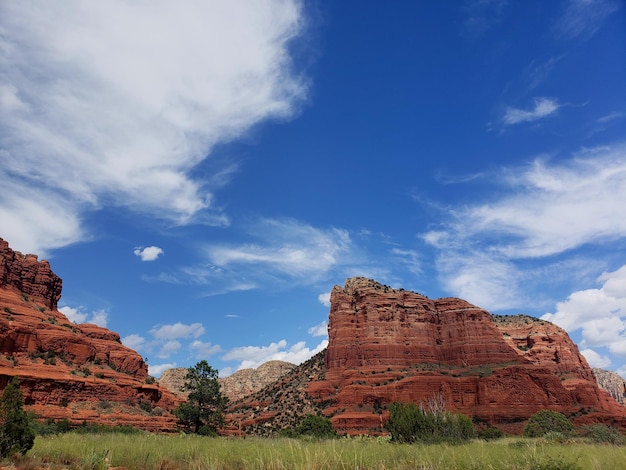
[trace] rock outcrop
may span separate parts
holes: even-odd
[[[548,408],[565,413],[579,424],[598,421],[626,428],[626,411],[605,392],[599,389],[589,366],[565,331],[550,323],[527,316],[495,316],[461,299],[449,298],[433,300],[419,294],[389,287],[364,278],[347,279],[344,287],[335,286],[332,292],[329,319],[329,345],[325,354],[323,370],[306,378],[306,403],[311,403],[330,417],[337,432],[352,434],[383,433],[389,403],[396,401],[424,402],[435,399],[444,401],[446,409],[471,416],[479,425],[495,425],[508,432],[519,433],[530,416],[540,410]],[[280,409],[281,403],[298,403],[292,391],[289,399],[275,385],[272,393],[258,393],[232,408],[232,419],[245,424],[243,429],[263,433],[275,432],[275,422],[290,412]],[[283,394],[278,402],[270,397]]]
[[[240,370],[227,377],[218,379],[221,386],[221,392],[228,397],[230,402],[234,402],[252,394],[275,382],[293,369],[296,365],[282,361],[269,361],[254,369],[250,368]],[[163,386],[179,397],[184,398],[188,397],[188,392],[181,391],[185,381],[188,368],[175,368],[164,371],[158,381],[159,385]]]
[[[38,261],[37,255],[31,254],[24,255],[11,249],[6,241],[0,238],[0,286],[13,290],[43,305],[51,310],[56,310],[58,301],[61,297],[62,281],[51,269],[48,261]]]
[[[616,401],[622,405],[626,405],[626,380],[618,374],[614,372],[598,368],[592,369],[599,387],[608,392]]]
[[[92,422],[102,424],[128,424],[155,431],[174,430],[176,420],[169,412],[179,401],[169,390],[154,384],[147,372],[147,366],[140,355],[122,344],[117,333],[92,324],[73,324],[56,307],[61,294],[61,279],[52,272],[48,261],[38,261],[35,255],[23,255],[10,249],[5,241],[0,238],[0,390],[14,377],[18,375],[27,408],[43,418],[68,419],[73,423]]]

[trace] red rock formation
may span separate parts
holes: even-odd
[[[0,389],[4,388],[13,376],[18,376],[27,407],[44,418],[68,418],[75,424],[86,422],[129,424],[152,430],[173,430],[176,419],[168,412],[179,402],[168,390],[149,383],[147,366],[139,354],[121,344],[118,334],[96,325],[71,323],[56,307],[61,294],[61,279],[52,272],[47,261],[38,262],[35,255],[24,256],[11,250],[4,240],[0,239]]]
[[[31,254],[24,255],[11,249],[6,241],[0,238],[0,286],[13,289],[52,310],[56,310],[58,301],[61,297],[62,283],[61,279],[51,271],[48,261],[38,261],[38,256]]]
[[[551,323],[524,316],[495,318],[486,311],[459,299],[431,300],[419,294],[390,288],[364,278],[348,279],[344,288],[336,286],[332,291],[325,379],[309,382],[308,393],[320,402],[331,403],[325,410],[338,432],[356,433],[382,432],[386,404],[395,401],[425,401],[439,395],[444,399],[447,409],[469,415],[478,421],[500,426],[511,432],[520,432],[524,421],[540,409],[549,408],[568,414],[578,422],[602,421],[626,427],[626,411],[598,387],[590,368],[566,332]]]

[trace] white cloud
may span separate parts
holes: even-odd
[[[569,0],[566,9],[561,18],[557,23],[555,28],[557,35],[565,39],[580,38],[584,40],[589,39],[599,29],[606,18],[611,14],[620,8],[619,2],[612,0]]]
[[[214,345],[209,342],[204,342],[199,340],[195,340],[189,345],[189,349],[195,352],[197,359],[205,359],[221,351],[221,347],[218,345]]]
[[[271,360],[278,360],[298,364],[302,363],[328,346],[328,340],[324,340],[317,345],[313,350],[307,348],[305,342],[301,341],[287,348],[288,344],[285,339],[267,346],[249,346],[234,348],[229,351],[221,357],[222,360],[239,362],[237,370],[249,368],[256,368],[262,364]]]
[[[139,247],[135,248],[133,252],[136,256],[140,257],[142,261],[153,261],[157,259],[160,255],[165,252],[159,247],[155,246],[150,246],[148,247]]]
[[[172,362],[174,363],[168,363],[153,365],[149,365],[148,368],[148,374],[154,377],[160,377],[163,372],[167,370],[172,369],[177,367],[177,362]]]
[[[603,245],[626,237],[626,162],[626,145],[589,149],[559,164],[551,164],[539,158],[529,165],[508,168],[493,176],[492,180],[497,181],[501,187],[494,187],[486,202],[455,207],[448,210],[448,219],[441,225],[421,235],[423,240],[437,249],[437,266],[441,281],[450,292],[488,309],[498,309],[528,306],[528,299],[521,295],[522,287],[560,278],[565,271],[570,278],[584,278],[601,264],[598,260],[577,260],[574,255],[564,262],[550,258],[589,244]],[[529,261],[544,263],[540,266],[529,267]]]
[[[541,97],[534,99],[534,106],[531,110],[527,110],[509,107],[507,108],[503,119],[505,124],[510,125],[534,121],[544,118],[556,113],[560,106],[556,101],[548,98]]]
[[[108,314],[105,310],[97,310],[90,313],[84,311],[82,306],[75,308],[67,306],[59,307],[59,311],[65,315],[71,322],[78,324],[95,324],[104,328],[107,326]]]
[[[328,336],[328,326],[326,321],[322,321],[321,323],[310,328],[307,331],[309,334],[315,337],[320,336]]]
[[[173,340],[169,340],[161,344],[157,352],[157,356],[161,359],[165,359],[170,357],[171,355],[177,353],[181,349],[182,345],[179,341]]]
[[[86,212],[110,204],[179,223],[200,220],[204,223],[225,224],[228,220],[213,203],[213,191],[227,183],[235,167],[229,162],[214,170],[215,180],[202,183],[190,177],[191,170],[209,155],[214,145],[235,139],[262,120],[292,116],[306,96],[306,84],[294,70],[287,46],[303,31],[302,7],[298,0],[229,1],[225,2],[194,0],[175,2],[160,0],[150,2],[115,0],[96,2],[69,0],[62,3],[26,1],[3,3],[0,27],[3,31],[0,47],[0,147],[0,184],[5,189],[0,200],[0,217],[13,228],[5,236],[20,250],[39,252],[85,239],[81,221]]]
[[[591,368],[601,368],[605,369],[611,365],[611,360],[609,357],[600,355],[595,351],[588,348],[580,351],[587,361]]]
[[[141,350],[146,344],[146,340],[143,336],[136,334],[132,334],[121,338],[122,344],[136,351]]]
[[[252,229],[253,233],[263,241],[259,244],[250,244],[235,246],[210,246],[207,251],[211,262],[220,267],[231,265],[251,265],[263,266],[264,270],[269,268],[289,276],[313,278],[326,273],[340,262],[340,258],[349,251],[351,242],[347,231],[333,228],[324,230],[316,228],[292,219],[262,219]]]
[[[326,292],[318,295],[318,301],[323,305],[327,307],[330,307],[330,298],[331,294],[330,292]]]
[[[556,312],[543,314],[542,319],[550,321],[560,326],[569,332],[581,330],[582,340],[581,344],[586,349],[594,347],[606,347],[613,354],[626,358],[626,264],[616,271],[602,274],[597,280],[603,283],[599,289],[590,289],[574,292],[565,301],[557,303]]]
[[[162,339],[168,339],[191,338],[189,337],[197,338],[205,333],[205,329],[201,323],[185,324],[178,322],[174,324],[164,325],[156,325],[149,331],[155,338]]]

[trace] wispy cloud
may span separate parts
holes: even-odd
[[[142,261],[153,261],[157,259],[161,255],[165,253],[162,248],[155,246],[150,246],[148,247],[139,247],[135,248],[133,252],[136,256],[140,257]]]
[[[595,34],[607,17],[616,11],[620,8],[620,2],[613,0],[569,0],[563,14],[555,26],[555,30],[557,35],[565,39],[579,38],[584,40],[588,39]]]
[[[68,0],[60,4],[26,1],[3,3],[0,24],[3,32],[0,47],[0,112],[2,123],[0,130],[0,183],[5,190],[0,198],[0,218],[11,223],[9,233],[4,233],[19,250],[39,253],[80,240],[86,236],[81,220],[87,212],[109,204],[177,223],[193,221],[221,225],[229,222],[214,202],[214,190],[231,177],[232,163],[214,170],[219,180],[195,181],[190,171],[209,155],[214,145],[235,139],[263,119],[292,116],[306,96],[306,84],[294,70],[288,48],[292,40],[303,32],[302,8],[298,0],[206,2],[200,0],[139,2],[112,0],[105,3]]]
[[[615,241],[626,237],[626,160],[626,145],[588,150],[562,163],[552,164],[540,159],[526,166],[509,168],[494,176],[502,186],[493,188],[493,193],[487,202],[453,208],[448,211],[449,218],[440,227],[422,234],[423,239],[437,250],[437,266],[443,283],[451,292],[488,308],[506,308],[520,306],[521,298],[517,287],[522,283],[537,282],[539,272],[530,270],[527,265],[529,260],[539,260],[558,255],[586,244]],[[586,268],[582,265],[569,266],[570,273],[584,274]],[[574,257],[567,263],[578,263]],[[541,269],[547,269],[553,258]],[[555,272],[547,271],[553,279]]]
[[[556,113],[560,106],[557,101],[549,98],[542,97],[534,99],[534,105],[532,109],[527,110],[516,108],[508,107],[505,112],[503,119],[504,124],[508,125],[512,125],[526,122],[530,122],[545,118]]]
[[[339,258],[350,249],[351,240],[347,231],[339,229],[319,229],[292,219],[263,219],[250,228],[261,242],[242,245],[232,245],[210,246],[207,250],[210,261],[217,266],[222,267],[230,265],[269,266],[274,270],[295,277],[303,277],[318,276],[325,273],[339,262]]]
[[[603,116],[596,121],[603,124],[616,120],[626,118],[626,112],[621,112],[615,111]]]
[[[496,25],[501,22],[508,0],[470,0],[465,2],[462,8],[465,17],[464,24],[465,32],[476,36],[480,36]]]

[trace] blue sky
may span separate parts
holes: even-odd
[[[364,276],[433,297],[458,296],[496,313],[524,313],[548,319],[567,329],[591,365],[626,372],[626,4],[616,0],[393,2],[369,1],[78,1],[20,1],[0,4],[0,235],[15,249],[48,259],[65,282],[60,307],[74,322],[95,322],[120,333],[123,341],[146,357],[153,375],[169,367],[188,367],[205,358],[224,375],[276,358],[298,363],[325,347],[329,291],[352,276]]]

